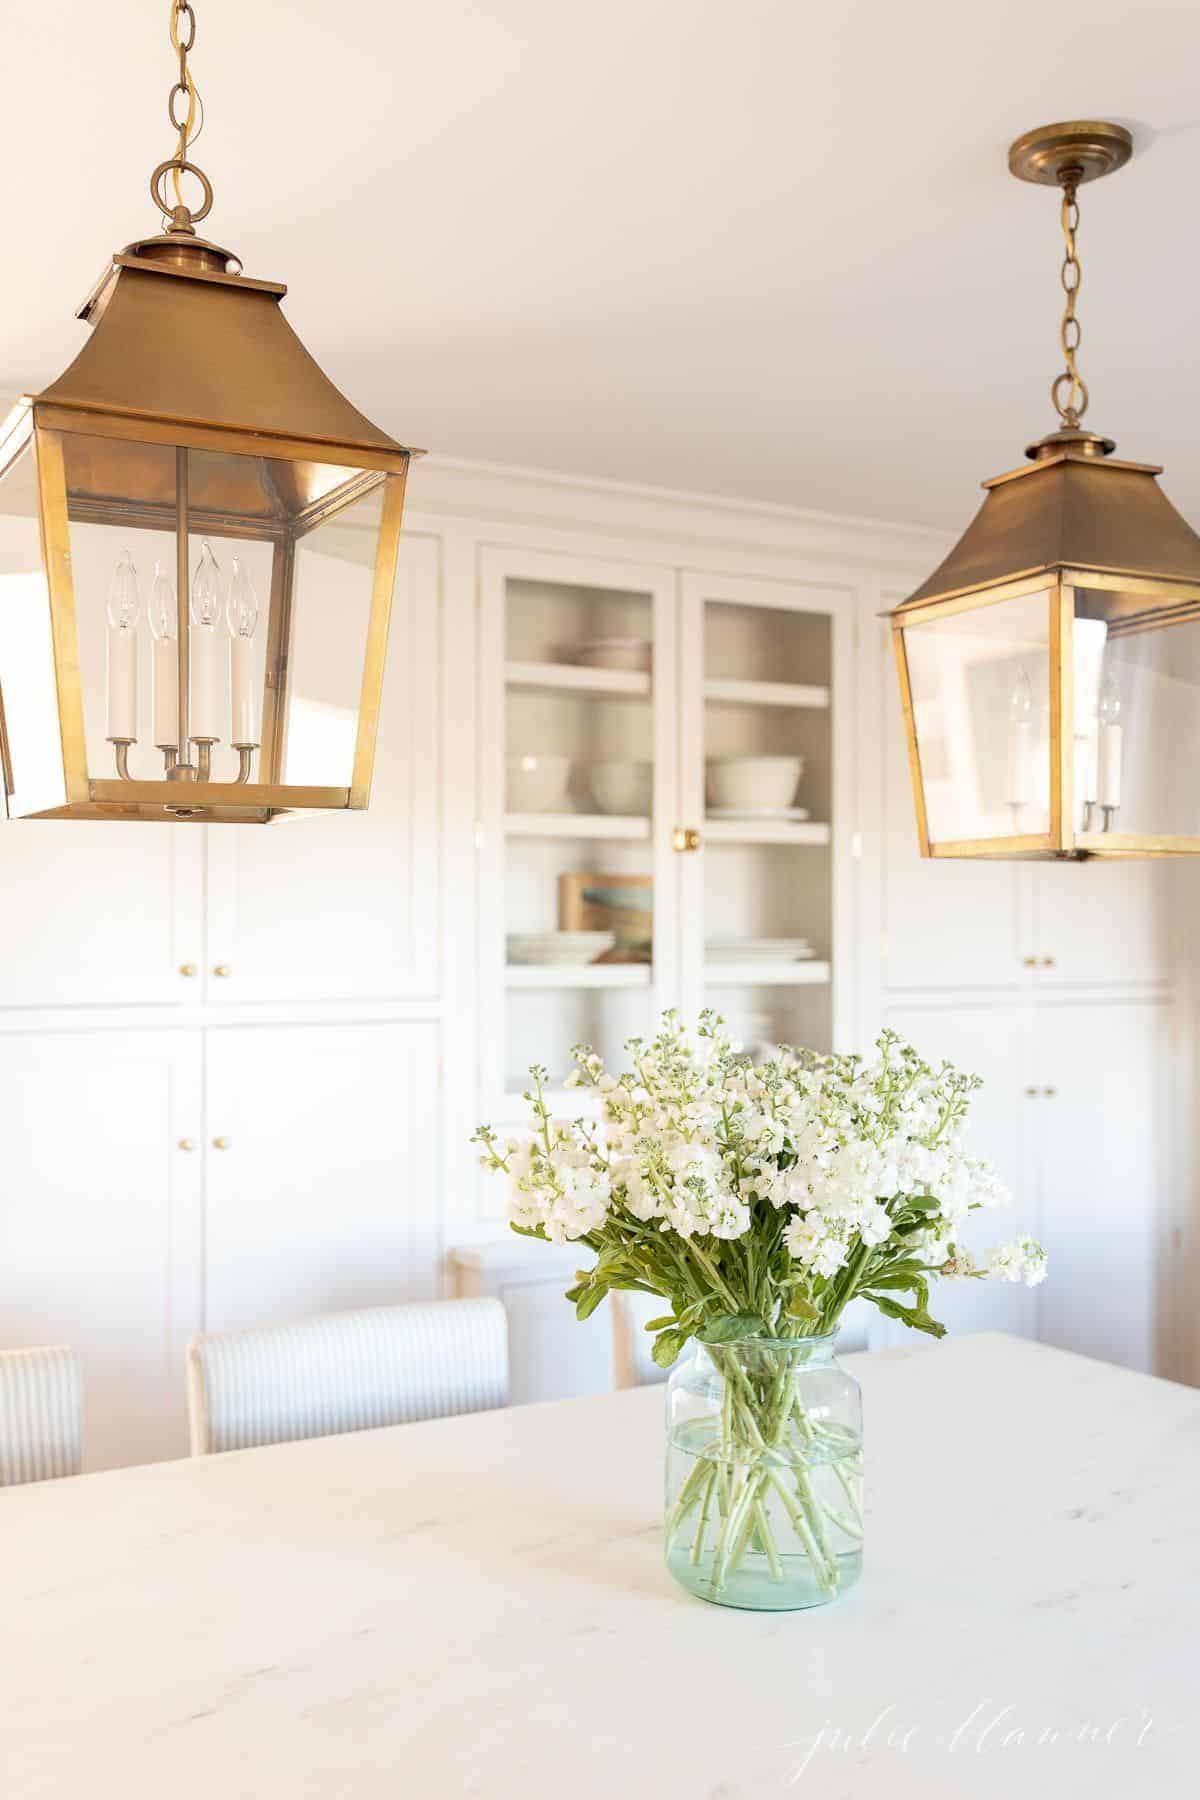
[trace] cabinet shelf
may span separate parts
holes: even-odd
[[[707,987],[761,986],[766,987],[816,986],[828,985],[831,979],[831,965],[826,961],[808,960],[792,962],[771,962],[749,959],[744,961],[714,962],[704,965],[704,980]]]
[[[510,813],[505,816],[505,835],[511,838],[639,840],[648,840],[650,836],[650,822],[646,817],[627,815],[548,813]]]
[[[801,709],[828,709],[830,702],[830,689],[826,686],[718,678],[707,678],[704,683],[704,696],[707,701],[730,704]]]
[[[505,666],[506,685],[511,688],[550,690],[588,694],[649,698],[651,691],[651,675],[646,672],[584,667],[580,665],[547,663],[509,660]]]
[[[703,827],[703,839],[710,844],[757,845],[791,845],[799,847],[827,847],[831,840],[831,828],[827,823],[764,819],[729,820],[708,818]]]
[[[505,971],[506,986],[511,990],[647,989],[651,986],[652,970],[649,964],[630,963],[626,964],[542,965],[508,964]]]

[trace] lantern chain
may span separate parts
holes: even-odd
[[[1078,371],[1076,356],[1083,335],[1076,311],[1076,302],[1082,280],[1082,268],[1077,252],[1077,234],[1079,223],[1077,188],[1083,172],[1075,166],[1062,169],[1060,180],[1062,188],[1061,223],[1065,248],[1060,274],[1065,303],[1060,329],[1060,341],[1066,365],[1052,385],[1052,401],[1065,427],[1071,430],[1077,429],[1088,404],[1088,389]]]
[[[210,179],[188,158],[189,149],[203,130],[204,106],[189,67],[188,57],[195,43],[196,19],[190,0],[170,0],[170,41],[178,59],[177,77],[168,94],[167,111],[169,121],[178,138],[174,155],[158,166],[151,178],[151,193],[163,216],[165,229],[171,232],[193,235],[195,224],[210,212],[213,197]],[[182,176],[191,173],[201,184],[204,196],[198,209],[190,209],[183,199]],[[164,183],[169,176],[175,199],[170,200]]]

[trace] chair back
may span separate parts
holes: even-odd
[[[612,1290],[607,1300],[612,1309],[614,1372],[614,1385],[619,1389],[664,1382],[670,1371],[655,1364],[652,1354],[654,1338],[644,1330],[647,1320],[670,1313],[670,1304],[661,1297],[628,1290]]]
[[[201,1455],[489,1409],[506,1404],[508,1389],[507,1329],[503,1305],[496,1299],[468,1299],[374,1308],[329,1314],[281,1325],[196,1337],[187,1354],[192,1455]]]
[[[0,1351],[0,1487],[79,1474],[82,1457],[83,1413],[82,1373],[78,1356],[68,1345]]]

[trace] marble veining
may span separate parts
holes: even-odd
[[[1194,1796],[1200,1767],[1200,1393],[1015,1339],[984,1336],[848,1359],[864,1387],[868,1492],[867,1564],[861,1585],[830,1609],[792,1615],[751,1615],[703,1605],[670,1582],[660,1555],[662,1390],[620,1393],[86,1477],[0,1493],[0,1790],[5,1800],[121,1796],[121,1800],[336,1800],[487,1796],[499,1800],[760,1800],[797,1794],[949,1800]]]

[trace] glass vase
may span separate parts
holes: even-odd
[[[713,1603],[754,1610],[795,1610],[826,1604],[856,1584],[862,1568],[863,1527],[861,1392],[856,1381],[837,1363],[831,1336],[744,1341],[720,1345],[693,1341],[671,1374],[667,1392],[666,1557],[671,1574],[690,1592]]]

